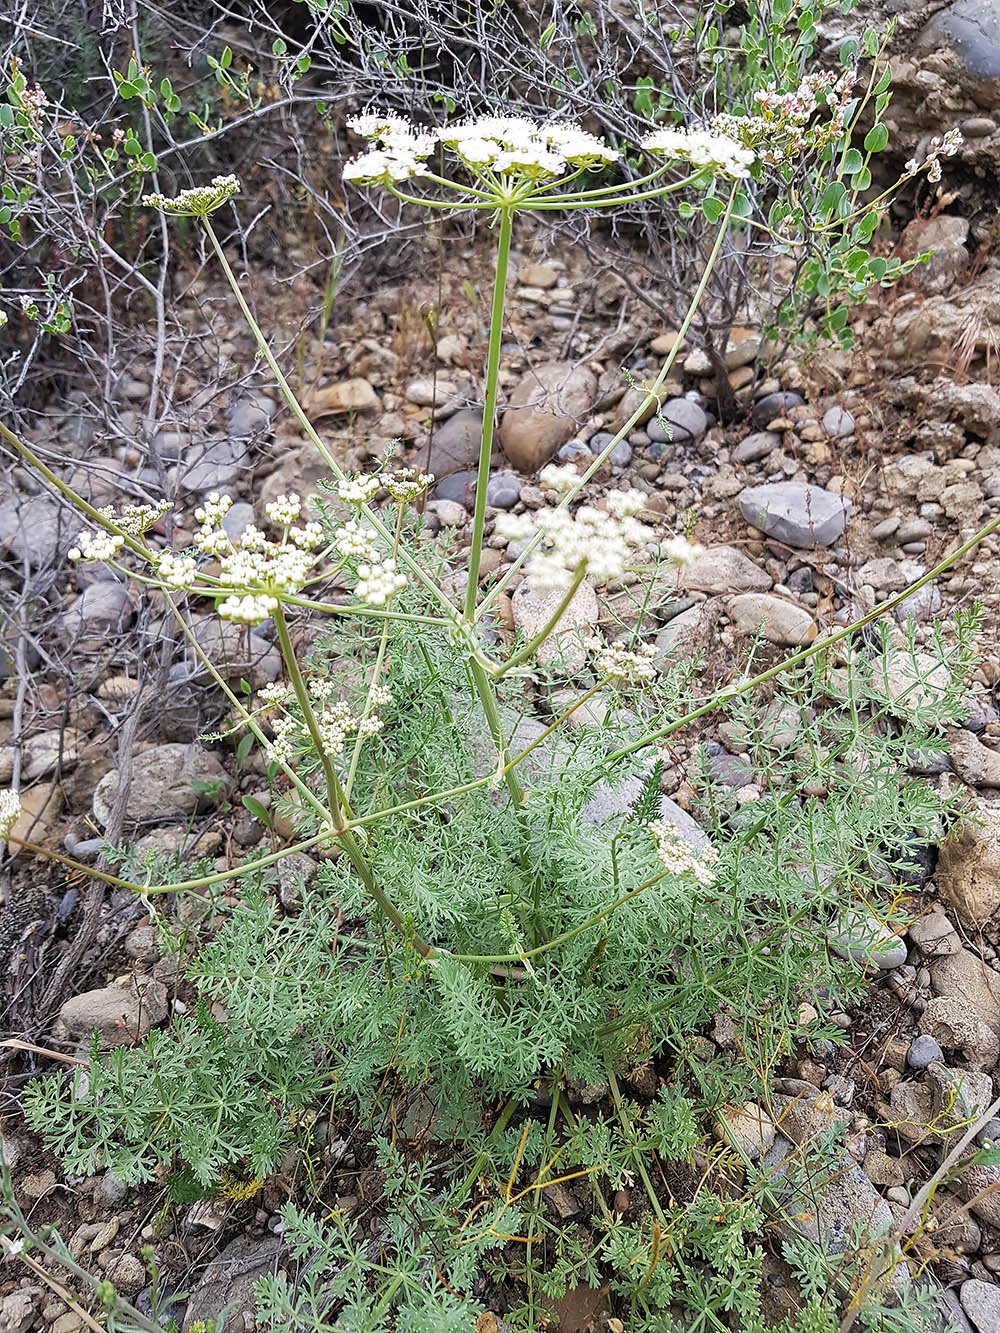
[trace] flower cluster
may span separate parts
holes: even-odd
[[[830,70],[805,75],[794,90],[780,94],[774,82],[755,93],[757,114],[739,115],[723,113],[712,118],[712,129],[737,141],[745,148],[753,150],[759,159],[770,164],[781,164],[807,150],[820,149],[843,133],[857,75],[855,69],[848,69],[839,78]],[[829,117],[813,119],[822,102],[829,112]]]
[[[660,545],[659,550],[660,554],[670,562],[679,565],[688,564],[704,554],[704,547],[698,543],[693,543],[680,534],[663,541]]]
[[[143,204],[172,216],[205,217],[223,206],[240,191],[240,182],[235,175],[218,175],[206,186],[193,187],[182,191],[174,197],[168,197],[158,193],[145,194],[142,199]]]
[[[636,650],[627,649],[620,643],[605,644],[603,641],[595,639],[588,644],[595,653],[595,658],[598,669],[603,675],[612,679],[631,682],[652,679],[656,674],[652,659],[655,654],[655,646],[651,644],[640,644]]]
[[[697,168],[709,168],[719,174],[732,179],[742,179],[748,176],[756,159],[753,151],[728,135],[700,129],[666,128],[656,131],[642,139],[642,147],[652,154],[687,162]]]
[[[10,789],[0,790],[0,840],[6,840],[10,834],[21,813],[21,805],[18,793]]]
[[[654,537],[653,530],[633,517],[646,505],[647,497],[640,491],[611,492],[607,498],[607,512],[585,504],[572,514],[564,508],[540,511],[534,516],[498,515],[495,531],[508,540],[524,543],[539,535],[542,541],[526,562],[525,571],[534,587],[541,589],[562,589],[568,587],[577,571],[585,564],[587,577],[600,586],[625,574],[634,551],[648,544]]]
[[[426,174],[426,162],[436,144],[435,134],[422,132],[401,117],[376,113],[368,113],[348,120],[348,126],[360,137],[370,140],[373,145],[367,152],[347,163],[343,169],[343,180],[359,185],[387,184],[405,181],[416,175]]]
[[[715,881],[714,865],[718,859],[717,850],[709,846],[698,852],[680,835],[675,825],[662,819],[650,822],[647,826],[655,841],[657,855],[670,873],[678,875],[690,874],[703,887],[710,887]]]
[[[954,156],[961,147],[964,141],[960,130],[952,128],[943,137],[935,136],[930,139],[923,159],[913,158],[906,162],[904,172],[907,177],[915,175],[919,171],[927,169],[929,181],[936,183],[941,180],[942,172],[940,156]]]
[[[374,144],[368,151],[344,166],[343,178],[358,185],[385,184],[405,181],[416,175],[427,174],[427,159],[438,143],[453,151],[474,174],[509,184],[512,180],[549,181],[618,160],[620,154],[594,135],[569,122],[543,124],[524,117],[483,117],[435,131],[422,131],[400,117],[369,112],[348,122],[351,129]]]
[[[339,498],[345,503],[359,506],[367,504],[374,498],[381,486],[379,479],[373,475],[359,474],[353,477],[346,478],[339,482],[337,488]]]
[[[235,543],[221,524],[232,505],[232,498],[212,492],[194,514],[201,526],[193,542],[197,550],[220,560],[219,582],[238,591],[220,601],[217,613],[226,619],[248,624],[259,624],[278,608],[280,597],[296,594],[304,586],[315,560],[314,549],[322,544],[323,534],[319,524],[311,522],[302,527],[292,526],[301,509],[301,500],[297,494],[281,495],[267,506],[268,518],[285,530],[281,541],[272,541],[255,525],[248,525]],[[180,580],[194,578],[194,558],[169,556],[161,559],[160,570],[174,586],[185,586]]]
[[[8,322],[8,316],[6,312],[0,309],[0,329],[6,326]]]
[[[118,512],[111,506],[100,507],[96,512],[127,536],[138,538],[155,525],[171,508],[170,501],[161,501],[154,505],[140,504],[127,504]],[[101,530],[95,533],[85,529],[80,532],[75,546],[66,553],[71,561],[105,561],[113,559],[125,543],[122,536]]]
[[[34,88],[30,89],[26,87],[19,94],[21,109],[25,115],[33,124],[37,124],[42,112],[49,104],[49,100],[41,86],[36,84]]]
[[[434,475],[420,470],[407,468],[384,473],[379,476],[378,480],[380,484],[396,502],[402,504],[411,502],[420,497],[435,480]]]
[[[332,759],[341,754],[350,736],[372,736],[383,727],[383,719],[375,712],[356,716],[347,703],[334,698],[335,684],[330,678],[314,678],[306,682],[309,700],[324,753]],[[304,721],[292,714],[284,712],[272,721],[273,739],[266,749],[271,760],[287,763],[310,744],[312,739]],[[288,689],[274,684],[262,690],[259,697],[270,709],[290,703]],[[375,690],[382,689],[387,703],[392,697],[386,688],[375,686],[368,701],[374,706]]]
[[[565,174],[614,162],[621,155],[596,136],[571,123],[561,122],[542,124],[523,117],[484,117],[440,130],[438,134],[439,141],[454,151],[464,164],[474,172],[499,177],[514,175],[531,180],[552,180]]]
[[[356,593],[360,600],[372,606],[383,606],[406,585],[406,577],[397,571],[395,559],[388,558],[378,563],[365,563],[358,566],[359,581],[356,586]]]

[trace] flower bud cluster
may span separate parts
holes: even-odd
[[[241,190],[239,179],[233,175],[217,175],[208,185],[189,188],[172,197],[167,197],[160,193],[145,194],[142,199],[143,204],[173,216],[204,217],[220,208]]]
[[[935,136],[930,139],[923,159],[915,158],[908,160],[905,165],[904,175],[909,177],[924,169],[928,171],[928,180],[935,183],[941,180],[942,172],[940,156],[955,156],[965,140],[958,129],[953,128],[945,133],[943,137]]]
[[[709,887],[716,881],[714,866],[718,859],[718,850],[709,846],[698,852],[681,837],[675,825],[663,819],[650,822],[647,826],[655,841],[657,855],[670,874],[681,875],[689,874],[703,887]]]
[[[307,682],[307,691],[324,753],[330,758],[339,757],[351,735],[365,737],[373,735],[382,729],[384,721],[380,714],[372,711],[366,715],[355,715],[347,703],[334,698],[335,682],[328,678],[313,678]],[[273,739],[266,749],[269,759],[287,763],[313,743],[305,721],[284,710],[272,723]],[[283,686],[271,685],[260,691],[260,699],[268,708],[285,707],[291,700],[290,692]],[[377,690],[384,705],[391,702],[391,692],[385,687],[376,685],[370,693],[369,705],[374,707]]]
[[[680,161],[684,161],[697,168],[710,168],[718,174],[734,180],[746,178],[755,160],[755,153],[728,135],[700,129],[663,128],[643,138],[641,144],[649,153]]]
[[[592,639],[588,645],[594,651],[597,668],[602,675],[616,680],[634,682],[651,679],[657,674],[652,660],[655,654],[655,646],[651,644],[641,644],[634,650],[627,649],[623,644],[617,643],[607,644],[598,639]]]
[[[628,567],[633,553],[653,540],[653,530],[633,517],[646,505],[647,495],[637,490],[610,493],[606,500],[608,512],[583,504],[573,515],[565,508],[538,511],[534,516],[501,514],[497,517],[495,529],[499,536],[522,544],[540,535],[540,545],[526,562],[525,571],[532,585],[539,589],[566,589],[583,564],[589,580],[599,585],[621,577]],[[540,478],[560,488],[564,479],[561,475],[554,477],[550,472]]]
[[[832,70],[806,74],[795,89],[780,94],[774,82],[754,94],[758,112],[749,115],[719,114],[711,122],[713,130],[737,140],[744,148],[753,150],[760,160],[772,164],[782,164],[808,150],[813,151],[824,147],[843,133],[857,76],[855,69],[848,69],[838,77]],[[825,106],[829,116],[815,118],[821,104]]]
[[[156,505],[138,504],[127,504],[118,512],[111,506],[100,507],[96,512],[128,536],[137,538],[155,525],[171,508],[170,501],[160,501]],[[71,561],[103,561],[112,560],[125,543],[122,536],[104,531],[92,532],[86,529],[81,531],[73,548],[68,551],[67,556]]]

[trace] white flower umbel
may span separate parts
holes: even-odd
[[[11,789],[2,789],[0,793],[0,840],[6,840],[10,834],[21,813],[21,805],[18,793]]]
[[[561,465],[551,463],[544,466],[539,475],[539,482],[543,489],[551,491],[560,496],[568,494],[579,486],[580,475],[573,463]]]
[[[356,593],[359,599],[373,606],[383,606],[406,585],[406,577],[397,571],[395,561],[390,558],[378,564],[363,564],[358,567],[359,581],[356,587]]]
[[[221,618],[250,625],[260,624],[278,608],[278,599],[273,596],[265,594],[247,594],[243,596],[228,596],[218,605],[217,611]]]
[[[192,556],[178,555],[167,552],[160,557],[157,567],[158,576],[168,585],[182,590],[191,587],[195,582],[197,575],[196,559]]]
[[[103,531],[93,532],[82,530],[79,534],[75,545],[67,553],[67,558],[74,562],[96,561],[100,562],[113,560],[124,545],[124,538]]]
[[[375,112],[369,112],[348,121],[349,128],[361,137],[370,140],[373,145],[367,152],[345,164],[342,174],[344,180],[359,185],[402,183],[416,175],[427,174],[426,161],[436,146],[436,135],[422,131],[401,117]]]
[[[209,185],[190,188],[173,197],[168,197],[158,193],[144,195],[141,202],[168,215],[180,217],[187,216],[204,218],[221,207],[240,192],[240,182],[235,175],[220,175],[213,178]]]
[[[377,477],[371,475],[360,474],[340,481],[337,487],[339,498],[346,503],[359,506],[370,503],[380,489],[381,483]]]
[[[564,508],[537,511],[533,521],[520,516],[498,515],[495,530],[501,537],[521,543],[538,533],[542,542],[526,561],[525,572],[533,587],[542,590],[567,588],[580,567],[586,563],[586,577],[599,586],[623,576],[635,553],[654,539],[653,530],[633,517],[647,502],[647,497],[640,491],[611,493],[622,498],[614,502],[615,512],[609,512],[584,504],[573,514]]]
[[[661,543],[659,548],[660,554],[672,563],[679,565],[689,564],[700,556],[704,554],[704,547],[697,543],[689,541],[686,537],[679,535],[667,539]]]
[[[521,117],[484,117],[450,126],[438,132],[439,141],[453,151],[474,174],[505,178],[513,176],[536,181],[552,180],[591,167],[602,166],[618,160],[620,153],[577,125],[561,122],[546,124]]]
[[[613,679],[632,682],[651,679],[655,676],[656,672],[652,659],[655,654],[655,646],[651,644],[641,644],[634,650],[627,649],[624,645],[616,643],[606,644],[599,640],[592,640],[589,646],[595,651],[595,660],[599,671],[604,675]]]
[[[379,478],[380,484],[398,504],[409,503],[420,497],[435,480],[434,475],[417,469],[407,468],[384,473]]]
[[[258,699],[269,708],[286,702],[289,698],[291,693],[288,687],[276,682],[263,686],[258,692]]]
[[[664,820],[656,820],[647,826],[655,841],[657,855],[669,872],[676,875],[691,875],[702,887],[710,887],[715,881],[714,866],[718,859],[718,852],[710,846],[698,852],[682,838],[674,825]]]
[[[642,139],[642,146],[647,152],[673,160],[686,162],[697,168],[708,168],[718,174],[734,180],[747,177],[756,159],[754,152],[727,135],[713,133],[707,130],[671,128],[658,130]]]
[[[355,558],[369,562],[375,561],[379,554],[379,548],[372,534],[352,519],[344,525],[334,539],[334,546],[341,555],[347,558]]]
[[[265,505],[265,512],[272,523],[281,526],[291,525],[299,517],[301,510],[301,499],[297,493],[292,492],[288,494],[279,494],[275,500]]]

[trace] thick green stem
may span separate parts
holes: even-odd
[[[312,704],[293,648],[282,608],[279,604],[273,615],[278,645],[285,663],[293,690],[303,715],[304,723],[322,764],[327,790],[327,796],[333,832],[339,834],[341,827],[341,805],[339,791],[339,782],[331,758],[326,750]]]
[[[464,613],[466,621],[474,620],[484,528],[491,455],[497,415],[497,397],[506,287],[513,225],[513,210],[505,207],[499,210],[499,229],[485,383],[483,421],[478,469],[471,544],[469,554],[468,577]]]
[[[521,808],[525,803],[526,797],[510,761],[509,751],[503,730],[502,722],[490,679],[477,661],[471,660],[469,665],[476,691],[487,719],[491,734],[499,759],[499,771],[504,779],[511,797],[516,807]]]

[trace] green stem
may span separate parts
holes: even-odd
[[[537,650],[551,634],[564,614],[586,575],[586,560],[577,569],[570,584],[552,615],[542,628],[527,644],[504,663],[494,674],[494,679],[498,680],[523,662],[531,658]]]
[[[274,375],[281,393],[296,419],[337,480],[345,480],[345,474],[314,428],[283,373],[245,299],[236,277],[209,221],[205,218],[203,224],[234,296],[263,357]],[[449,600],[405,549],[400,554],[402,563],[430,594],[433,600],[443,607],[450,622],[454,622],[454,611]],[[385,541],[391,545],[392,533],[369,506],[365,505],[360,507],[367,520]]]
[[[514,766],[510,761],[509,751],[503,731],[502,722],[491,682],[480,664],[475,660],[471,660],[469,666],[476,691],[484,711],[498,756],[500,766],[499,771],[504,779],[513,802],[518,809],[525,805],[526,796],[514,771]]]
[[[474,620],[485,522],[490,465],[497,413],[497,395],[506,287],[513,225],[513,211],[509,208],[500,208],[500,215],[486,371],[482,432],[478,467],[464,616],[468,622]]]
[[[607,460],[613,450],[637,425],[651,402],[658,401],[660,388],[666,381],[703,298],[726,236],[739,185],[734,184],[714,243],[701,278],[693,295],[681,324],[673,347],[643,399],[601,452],[581,475],[575,486],[560,502],[557,508],[566,508],[578,494],[581,489]],[[505,591],[527,558],[537,546],[540,538],[536,535],[503,577],[497,582],[479,605],[477,617],[482,616],[492,601]]]
[[[322,764],[327,790],[329,809],[334,833],[339,833],[341,828],[341,808],[338,778],[334,769],[333,762],[325,747],[312,704],[291,641],[281,603],[272,614],[277,640],[297,700],[303,715],[304,723]]]

